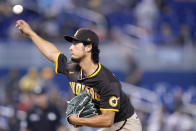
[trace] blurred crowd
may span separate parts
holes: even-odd
[[[100,39],[104,41],[115,41],[113,43],[123,43],[128,39],[139,42],[142,44],[151,44],[151,43],[162,46],[176,46],[195,45],[196,35],[195,31],[196,27],[194,23],[196,19],[196,3],[192,0],[187,1],[185,0],[114,0],[116,1],[110,0],[105,1],[103,0],[13,0],[0,0],[0,41],[15,40],[27,40],[17,35],[17,31],[14,27],[17,19],[24,19],[29,22],[36,31],[39,34],[43,37],[52,41],[63,41],[63,35],[68,34],[72,34],[80,27],[89,27],[99,34]],[[17,15],[12,12],[12,7],[16,4],[20,4],[24,7],[24,11],[21,14]]]
[[[0,131],[20,131],[18,130],[26,131],[27,128],[33,130],[41,130],[45,129],[53,131],[55,130],[62,131],[66,131],[65,121],[64,116],[65,118],[66,101],[65,97],[61,96],[59,92],[57,84],[54,81],[54,73],[52,69],[48,67],[46,67],[40,70],[33,68],[31,68],[24,74],[22,76],[20,71],[16,69],[11,70],[7,75],[2,75],[5,77],[0,77],[0,116]],[[47,114],[48,111],[48,118],[52,120],[48,123],[42,121],[40,124],[34,123],[41,127],[33,127],[33,120],[37,121],[36,120],[35,113],[31,114],[35,108],[43,110],[43,113]],[[47,121],[43,116],[39,118]],[[54,107],[55,110],[54,113],[52,112]],[[50,109],[52,104],[52,110]]]
[[[144,99],[148,101],[142,107],[137,110],[140,117],[142,121],[144,131],[195,131],[196,129],[196,128],[194,124],[196,119],[195,114],[195,104],[190,100],[191,94],[194,94],[194,98],[195,97],[195,93],[194,93],[196,90],[194,86],[186,91],[183,89],[179,87],[169,86],[167,84],[159,83],[151,93],[153,93],[160,100],[160,104],[159,102],[152,104],[150,109],[146,110],[142,110],[150,107],[146,106],[145,106],[149,101],[146,99]],[[153,100],[153,96],[147,93],[146,96],[149,97],[149,95],[152,97]]]

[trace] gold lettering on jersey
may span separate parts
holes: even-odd
[[[94,89],[88,86],[86,86],[80,83],[73,82],[69,82],[70,85],[74,94],[79,95],[83,90],[84,92],[85,87],[90,94],[91,94],[91,98],[96,100],[99,101],[100,101],[100,96],[96,91],[95,93]]]
[[[85,85],[82,85],[82,93],[84,91],[85,87]]]
[[[88,86],[85,87],[88,89],[90,89],[90,87]]]
[[[72,89],[72,91],[75,95],[75,82],[69,82],[70,85]]]
[[[96,91],[95,93],[95,99],[99,101],[100,101],[100,96],[99,93],[98,95]]]
[[[77,95],[80,94],[81,86],[83,86],[79,83],[77,83],[76,86],[76,93]]]
[[[90,88],[90,93],[92,97],[92,99],[95,99],[94,95],[95,93],[94,94],[94,89],[92,88]]]

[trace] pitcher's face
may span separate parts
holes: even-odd
[[[84,47],[83,43],[79,42],[81,43],[72,43],[72,44],[69,49],[70,49],[72,59],[78,61],[80,61],[85,55],[85,45]]]

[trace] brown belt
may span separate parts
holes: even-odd
[[[122,126],[117,130],[115,131],[120,131],[125,125],[127,121],[127,120],[128,119],[124,120],[124,122]]]

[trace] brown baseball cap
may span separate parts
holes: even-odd
[[[89,29],[85,28],[80,28],[82,29],[77,30],[73,37],[65,35],[64,37],[66,41],[67,39],[67,41],[72,43],[77,42],[75,43],[80,42],[81,42],[85,45],[92,44],[97,44],[99,43],[99,39],[96,33]]]

